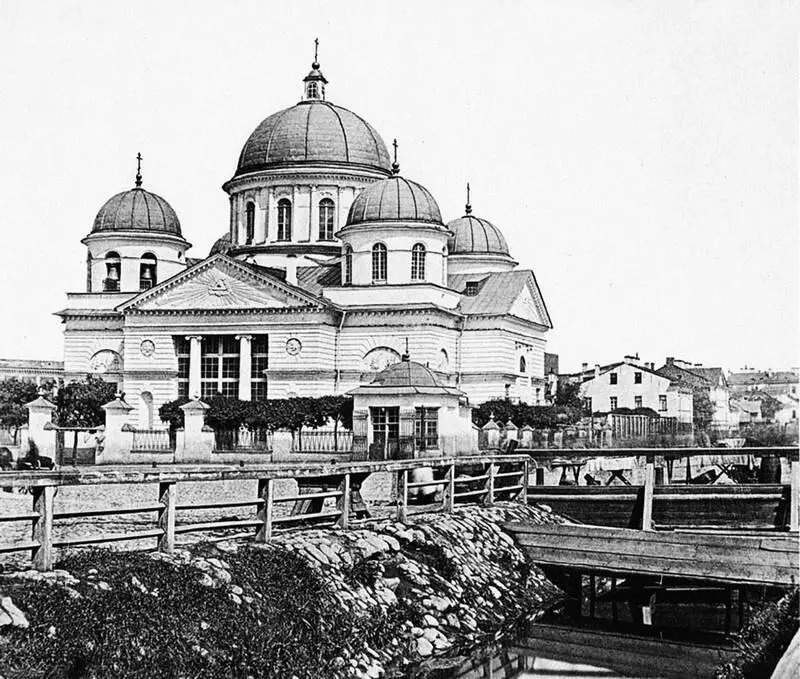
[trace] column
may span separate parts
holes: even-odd
[[[292,188],[292,217],[291,242],[296,242],[300,240],[299,231],[301,225],[299,205],[299,197],[300,195],[299,186],[295,185]]]
[[[263,190],[258,192],[256,199],[256,209],[255,230],[254,243],[262,243],[266,242],[267,234],[267,225],[269,205],[265,191]]]
[[[252,355],[252,335],[237,335],[236,338],[240,342],[239,359],[239,375],[238,396],[239,400],[246,401],[251,400],[251,377]]]
[[[273,233],[272,238],[274,240],[277,229],[277,221],[276,206],[274,196],[274,190],[272,186],[269,186],[267,193],[266,218],[265,227],[265,242],[268,242],[270,238],[270,225],[272,224]]]
[[[199,398],[201,394],[201,359],[202,361],[201,346],[202,336],[195,335],[186,337],[190,342],[189,380],[189,398]]]
[[[309,207],[308,230],[308,240],[315,242],[319,240],[318,218],[317,209],[317,187],[312,185],[309,189]],[[315,224],[317,228],[315,230]]]

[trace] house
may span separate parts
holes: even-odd
[[[695,364],[672,357],[667,357],[664,365],[656,371],[678,384],[694,390],[706,390],[713,407],[713,414],[709,427],[716,429],[727,429],[737,427],[739,423],[738,410],[731,408],[730,401],[731,394],[726,376],[721,367],[705,367],[700,364]]]
[[[675,418],[678,423],[690,424],[693,420],[693,401],[691,389],[686,386],[675,383],[670,378],[655,371],[652,363],[643,363],[635,356],[626,356],[623,361],[613,363],[603,366],[598,364],[590,371],[586,363],[580,373],[561,376],[566,381],[581,381],[580,395],[587,411],[604,413],[613,412],[621,408],[634,409],[649,409],[656,412],[660,417]]]
[[[732,394],[743,394],[754,391],[762,391],[772,396],[787,395],[798,395],[798,384],[800,380],[800,369],[794,368],[787,371],[763,371],[751,369],[729,373],[728,380]]]

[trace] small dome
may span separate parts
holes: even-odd
[[[410,221],[434,224],[444,226],[438,204],[428,190],[419,184],[396,175],[375,183],[361,191],[356,197],[351,206],[345,226],[368,222],[391,221]]]
[[[360,166],[389,174],[390,168],[389,154],[381,137],[366,121],[351,111],[322,100],[307,100],[270,116],[260,123],[245,144],[241,152],[235,176],[279,166],[313,163],[324,163]]]
[[[232,247],[230,235],[228,232],[215,241],[209,253],[209,257],[216,254],[227,254]]]
[[[392,364],[376,375],[370,384],[388,387],[437,387],[441,388],[445,387],[431,369],[419,363],[407,360],[402,361]]]
[[[448,223],[447,228],[453,233],[448,242],[448,250],[450,255],[463,254],[493,254],[510,256],[509,249],[506,241],[499,229],[487,220],[472,216],[468,214]]]
[[[154,193],[138,187],[116,194],[105,203],[95,218],[92,233],[103,232],[131,231],[164,233],[182,237],[180,223],[174,210],[165,199]]]

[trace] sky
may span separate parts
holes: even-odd
[[[639,0],[324,2],[52,0],[0,0],[0,319],[0,358],[61,358],[63,337],[56,311],[65,307],[65,292],[85,290],[85,237],[98,210],[111,195],[133,186],[136,152],[142,152],[144,187],[165,197],[177,211],[193,257],[203,257],[228,225],[228,200],[220,185],[233,175],[241,147],[262,118],[298,102],[318,37],[328,100],[357,112],[378,130],[388,145],[397,137],[402,175],[424,184],[435,196],[447,221],[463,215],[466,181],[471,182],[473,211],[501,228],[520,267],[533,269],[554,323],[547,350],[560,355],[562,372],[636,353],[659,365],[667,355],[733,370],[746,366],[777,369],[800,365],[800,300],[798,220],[798,51],[796,6],[788,0]]]

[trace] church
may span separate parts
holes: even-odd
[[[64,325],[64,378],[69,381],[92,373],[120,385],[140,427],[152,427],[160,404],[182,397],[221,395],[245,400],[341,394],[351,391],[406,354],[467,395],[474,405],[495,397],[542,404],[546,390],[544,370],[545,337],[552,324],[533,271],[519,268],[501,231],[487,219],[473,215],[468,196],[464,214],[446,223],[435,199],[423,185],[401,174],[394,143],[394,163],[380,134],[365,119],[327,99],[327,81],[315,56],[297,104],[266,117],[245,141],[233,176],[222,186],[230,201],[230,225],[204,259],[192,258],[179,218],[166,199],[143,187],[140,158],[134,186],[113,196],[101,207],[82,243],[86,246],[86,291],[67,294],[67,307],[57,313]]]

